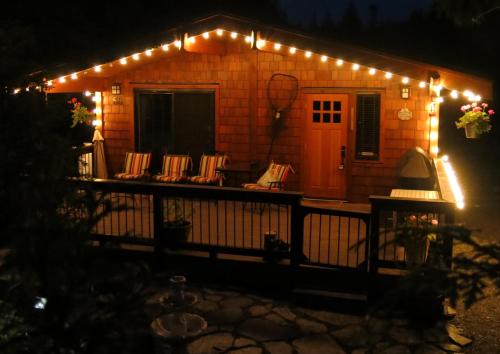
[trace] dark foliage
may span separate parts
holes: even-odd
[[[86,353],[137,352],[137,345],[141,345],[140,335],[131,336],[129,331],[147,327],[147,320],[143,316],[141,295],[148,273],[147,267],[133,264],[116,264],[90,250],[87,239],[91,228],[111,207],[106,203],[103,210],[96,210],[104,197],[78,189],[76,184],[66,177],[73,173],[76,160],[67,132],[67,122],[58,117],[66,116],[46,106],[44,95],[31,92],[14,96],[2,97],[0,130],[2,135],[0,142],[2,172],[0,178],[0,194],[3,211],[0,215],[1,254],[0,271],[0,353]],[[90,216],[90,220],[81,215]],[[135,337],[135,341],[126,339]]]

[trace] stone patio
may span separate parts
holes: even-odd
[[[169,341],[155,336],[159,353],[175,353],[200,354],[221,353],[244,354],[308,354],[312,353],[329,354],[430,354],[461,353],[463,346],[470,344],[460,334],[460,330],[449,323],[441,322],[432,328],[417,330],[410,327],[405,319],[392,319],[361,316],[297,307],[285,302],[250,294],[245,294],[235,291],[225,291],[206,288],[187,287],[189,291],[197,295],[199,301],[187,311],[204,316],[208,324],[207,330],[199,336],[180,341]],[[165,312],[158,300],[169,289],[155,289],[147,300],[147,313],[152,319]]]

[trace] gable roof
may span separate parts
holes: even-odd
[[[145,41],[144,46],[134,54],[150,56],[149,50],[158,50],[174,46],[183,47],[188,36],[197,36],[204,33],[221,29],[227,32],[250,37],[254,48],[263,49],[258,47],[258,40],[274,43],[279,43],[285,46],[297,48],[297,50],[308,51],[319,56],[324,56],[330,59],[342,59],[350,63],[356,63],[367,68],[374,68],[380,71],[388,72],[417,81],[429,83],[430,77],[439,78],[443,87],[451,91],[464,92],[471,91],[484,97],[492,97],[492,81],[462,72],[385,53],[333,40],[326,40],[313,36],[284,29],[236,16],[218,14],[172,28]],[[119,69],[119,65],[114,67],[113,63],[118,64],[121,59],[130,63],[134,62],[131,55],[120,58],[109,58],[103,62],[85,66],[76,72],[85,73],[87,80],[113,76]],[[58,73],[59,77],[71,77],[71,73]],[[101,70],[97,72],[91,69],[95,67]]]

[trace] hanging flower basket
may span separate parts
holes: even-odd
[[[475,102],[474,103],[462,106],[461,110],[463,114],[456,123],[458,129],[462,128],[465,130],[466,138],[473,139],[477,138],[484,133],[488,133],[491,129],[491,116],[495,113],[493,109],[486,110],[489,104],[485,103],[479,104]]]

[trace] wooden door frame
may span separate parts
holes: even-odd
[[[300,98],[302,103],[301,126],[302,132],[300,140],[301,142],[301,152],[300,165],[301,183],[300,181],[301,190],[306,191],[306,180],[305,176],[306,170],[306,159],[310,156],[306,156],[305,147],[309,134],[308,125],[308,120],[306,118],[308,110],[307,107],[307,95],[345,95],[347,98],[347,120],[345,130],[346,128],[346,152],[344,164],[345,182],[345,198],[347,199],[349,195],[350,189],[351,155],[351,148],[353,143],[351,127],[354,123],[352,119],[353,109],[353,101],[356,91],[351,88],[303,88],[300,94]]]

